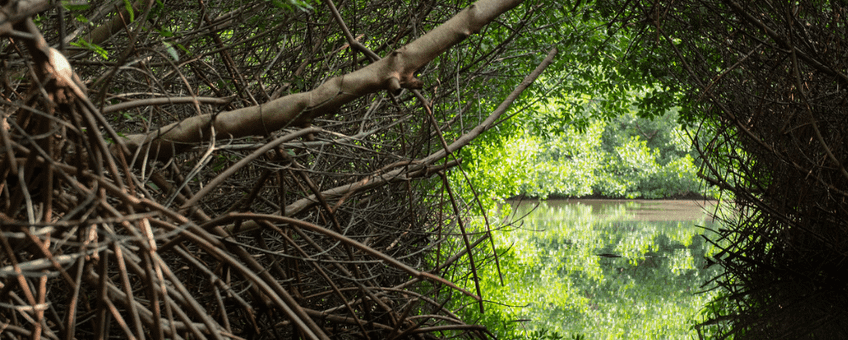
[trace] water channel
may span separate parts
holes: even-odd
[[[495,240],[503,247],[512,247],[501,257],[506,286],[492,289],[487,299],[504,303],[495,307],[501,315],[517,320],[519,327],[531,332],[540,330],[555,331],[568,339],[579,334],[588,339],[689,339],[697,337],[692,327],[701,309],[712,296],[703,284],[718,273],[718,266],[708,266],[704,258],[714,251],[701,235],[709,234],[715,223],[705,211],[713,208],[713,202],[684,200],[665,201],[603,200],[549,200],[545,201],[510,202],[513,212],[511,229],[497,233]],[[498,280],[490,276],[486,280]]]

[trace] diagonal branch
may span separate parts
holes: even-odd
[[[422,82],[414,76],[415,71],[434,59],[449,48],[464,40],[503,13],[520,4],[523,0],[480,0],[435,29],[403,47],[392,52],[386,57],[363,68],[345,75],[332,78],[314,90],[290,95],[262,104],[213,115],[209,114],[192,117],[166,126],[146,134],[131,135],[126,137],[128,147],[134,152],[140,148],[149,146],[156,159],[166,160],[174,155],[185,151],[195,144],[206,141],[213,128],[222,138],[235,138],[254,135],[261,135],[290,126],[300,126],[308,124],[317,117],[334,112],[346,104],[367,94],[385,90],[397,92],[404,88],[412,89],[421,88]]]

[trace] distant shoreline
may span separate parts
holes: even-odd
[[[696,221],[704,218],[711,222],[715,220],[712,209],[718,204],[718,200],[702,198],[680,199],[632,199],[610,198],[551,198],[544,200],[533,198],[521,198],[517,196],[513,199],[507,200],[504,204],[514,207],[544,205],[550,207],[578,205],[590,207],[593,212],[600,213],[609,207],[623,205],[628,212],[632,214],[632,220],[655,221]]]
[[[660,198],[646,198],[642,197],[630,198],[605,196],[600,194],[596,194],[581,196],[575,196],[552,194],[548,196],[545,200],[581,199],[592,200],[645,200],[649,201],[672,200],[694,200],[715,201],[715,199],[699,194],[692,192],[688,192],[683,194]],[[525,195],[524,193],[519,195],[514,195],[506,200],[540,200],[539,197]]]

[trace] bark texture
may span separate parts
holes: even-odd
[[[286,127],[300,127],[308,125],[317,117],[332,113],[353,100],[374,92],[386,90],[396,94],[403,89],[420,89],[423,83],[415,77],[415,72],[451,47],[465,39],[501,14],[520,4],[523,0],[482,0],[473,4],[437,28],[403,47],[392,52],[386,57],[352,73],[332,78],[311,91],[289,95],[263,104],[221,113],[200,115],[162,127],[150,133],[126,136],[131,151],[142,150],[150,153],[152,159],[166,160],[196,144],[208,141],[212,138],[237,138],[247,136],[261,136]]]
[[[281,2],[258,0],[238,4],[138,1],[131,11],[112,2],[62,13],[48,1],[0,1],[0,119],[0,328],[5,339],[129,338],[134,339],[387,339],[488,338],[487,330],[456,315],[457,306],[482,301],[474,268],[490,250],[475,247],[490,244],[487,231],[467,230],[469,205],[452,190],[448,172],[462,162],[455,153],[502,118],[507,110],[553,60],[556,51],[527,62],[520,72],[498,61],[504,54],[529,55],[509,50],[508,38],[472,34],[499,17],[498,30],[517,36],[533,16],[503,14],[521,1],[481,1],[462,11],[449,3],[396,0],[351,1],[337,8],[330,0],[308,13],[276,8]],[[70,47],[66,55],[50,46],[90,34],[101,50]],[[85,16],[90,21],[63,37],[61,20]],[[459,86],[459,78],[501,85],[497,92],[481,86]],[[422,93],[410,90],[423,87],[415,72],[436,84]],[[445,55],[449,48],[461,43],[456,59]],[[480,105],[480,93],[501,106]],[[443,78],[458,82],[456,86],[439,86]]]

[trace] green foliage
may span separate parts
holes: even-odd
[[[502,129],[490,132],[473,146],[462,151],[466,175],[484,197],[499,200],[519,194],[543,198],[551,195],[577,197],[592,195],[620,198],[663,198],[695,193],[713,195],[715,191],[703,192],[697,174],[699,161],[682,125],[678,107],[683,97],[679,89],[659,82],[668,78],[657,65],[634,64],[628,60],[632,53],[634,32],[620,30],[604,21],[617,12],[612,4],[602,1],[597,3],[576,1],[571,3],[545,3],[545,10],[533,19],[535,25],[546,28],[529,37],[517,37],[516,45],[537,46],[555,45],[560,47],[560,54],[541,80],[531,88],[532,96],[521,102],[512,119],[499,125]],[[497,104],[480,102],[477,109],[484,112]],[[695,122],[687,121],[685,127],[698,128]],[[454,175],[454,182],[465,178]]]
[[[496,139],[463,149],[461,156],[464,160],[463,175],[457,172],[452,172],[452,179],[462,196],[470,200],[472,193],[468,183],[472,183],[482,198],[502,198],[493,200],[484,199],[485,209],[490,210],[504,198],[516,195],[520,193],[519,189],[530,175],[534,153],[538,147],[531,137],[525,137],[520,130],[513,134],[507,135],[502,139]]]
[[[693,193],[701,193],[712,197],[716,192],[701,190],[700,181],[697,177],[696,153],[687,134],[678,123],[677,110],[672,110],[661,116],[651,119],[640,118],[631,113],[618,117],[608,125],[603,134],[603,150],[606,154],[604,175],[600,180],[595,192],[608,197],[643,198],[660,198],[671,197]]]
[[[90,4],[86,3],[82,3],[70,1],[62,1],[61,4],[66,10],[73,11],[82,11],[87,10],[90,8]]]
[[[658,80],[665,79],[652,76],[657,72],[651,67],[641,69],[634,67],[630,61],[633,45],[634,32],[621,30],[609,24],[608,19],[598,13],[606,10],[601,5],[578,1],[574,4],[558,4],[553,7],[566,6],[547,11],[544,20],[558,27],[538,38],[543,41],[556,41],[562,52],[553,70],[546,73],[546,82],[538,93],[561,110],[533,114],[531,122],[545,134],[567,125],[577,126],[579,132],[595,119],[609,120],[634,111],[637,116],[645,118],[657,117],[679,105],[680,94],[678,89],[663,84]]]
[[[580,196],[591,195],[593,190],[593,183],[597,183],[598,175],[603,171],[604,153],[597,152],[601,145],[601,137],[605,124],[597,120],[587,127],[581,134],[576,127],[570,127],[564,133],[547,140],[539,140],[536,144],[536,154],[532,175],[527,183],[522,184],[521,190],[523,194],[539,197],[546,197],[551,194],[570,196]]]
[[[95,53],[105,60],[109,59],[108,55],[108,51],[107,51],[102,47],[96,44],[91,43],[84,39],[80,37],[77,41],[69,43],[73,46],[84,48],[89,50]]]
[[[653,119],[638,117],[634,110],[608,121],[592,120],[585,126],[570,125],[546,137],[520,130],[498,139],[489,139],[463,151],[464,167],[467,176],[483,197],[491,197],[500,200],[520,194],[543,198],[553,195],[576,197],[595,195],[617,198],[664,198],[702,192],[711,197],[715,191],[702,189],[697,174],[697,157],[685,132],[677,122],[677,111],[670,111]],[[555,110],[538,104],[535,112]],[[454,174],[455,181],[461,179]]]
[[[132,4],[131,1],[127,0],[123,0],[125,9],[129,13],[130,17],[130,22],[134,22],[135,20],[135,12]]]
[[[486,313],[481,315],[478,310],[466,309],[466,316],[485,325],[500,339],[567,339],[582,336],[592,339],[678,339],[692,336],[699,311],[712,297],[711,293],[701,294],[702,284],[715,275],[716,267],[704,268],[704,257],[711,252],[711,246],[701,239],[705,229],[695,226],[707,222],[656,221],[652,222],[634,221],[632,209],[642,208],[653,209],[632,203],[601,208],[588,205],[557,205],[544,203],[522,221],[522,228],[494,234],[506,286],[501,286],[493,265],[478,268],[485,300],[495,302],[486,305]],[[525,205],[516,208],[515,216],[524,216],[532,207]],[[597,254],[610,254],[606,258]],[[469,288],[473,283],[465,282]]]
[[[547,330],[539,330],[531,332],[527,337],[523,339],[540,340],[585,340],[586,338],[581,334],[576,334],[569,337],[562,335],[557,332],[550,332]]]
[[[289,11],[292,11],[296,9],[302,11],[309,11],[313,9],[312,5],[315,1],[306,0],[308,1],[300,0],[284,0],[286,1],[278,0],[270,0],[270,2],[274,7],[282,9]]]
[[[736,309],[731,302],[728,291],[719,289],[711,301],[708,302],[699,314],[700,321],[709,323],[695,326],[699,333],[703,338],[710,339],[718,338],[723,335],[726,335],[725,339],[731,340],[735,338],[733,334],[728,334],[731,324],[727,317],[731,315]],[[708,322],[711,320],[728,320],[726,321]]]

